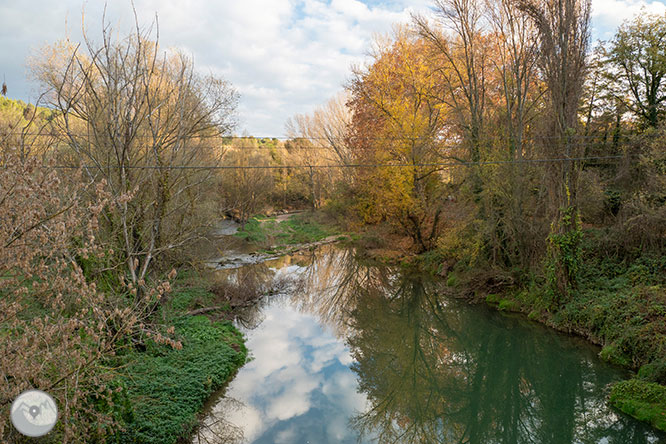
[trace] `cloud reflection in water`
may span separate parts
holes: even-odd
[[[277,296],[262,308],[264,320],[254,329],[246,331],[248,348],[254,358],[243,367],[227,389],[226,397],[240,401],[243,405],[231,407],[223,397],[211,416],[220,416],[243,429],[244,437],[248,442],[265,443],[325,442],[338,443],[357,441],[357,435],[348,424],[349,418],[365,410],[367,403],[365,396],[357,392],[358,386],[355,375],[349,367],[353,361],[346,346],[338,339],[312,315],[300,312],[287,297]]]

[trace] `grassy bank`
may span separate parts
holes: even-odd
[[[207,399],[233,377],[237,369],[245,363],[247,353],[242,336],[229,321],[212,321],[204,316],[190,316],[186,314],[189,310],[215,300],[215,295],[209,292],[195,279],[189,278],[187,285],[180,284],[173,293],[169,302],[163,307],[159,316],[175,327],[175,335],[183,345],[180,349],[147,341],[144,350],[133,350],[119,358],[125,366],[116,384],[123,388],[116,407],[117,413],[124,430],[115,437],[116,443],[138,443],[167,444],[179,442],[187,438],[198,423],[198,415]]]
[[[273,253],[279,252],[291,245],[306,244],[320,241],[328,237],[340,234],[339,230],[321,220],[319,214],[307,213],[299,213],[279,222],[276,217],[268,217],[256,216],[250,219],[241,230],[237,231],[236,236],[258,245],[264,252]]]
[[[657,383],[653,383],[640,379],[633,379],[620,382],[613,387],[610,398],[610,402],[617,408],[630,415],[640,420],[648,422],[656,428],[666,431],[666,387]]]
[[[483,300],[500,310],[522,312],[533,320],[539,321],[559,330],[583,336],[602,347],[599,357],[612,363],[637,371],[636,377],[613,386],[610,402],[613,406],[638,419],[649,422],[655,427],[666,431],[666,330],[666,256],[655,253],[614,254],[605,249],[598,233],[591,230],[585,233],[584,261],[579,272],[578,285],[564,301],[554,304],[545,279],[537,273],[531,274],[521,270],[493,274],[493,270],[480,264],[474,267],[458,263],[446,274],[436,265],[446,263],[445,259],[433,251],[418,258],[422,265],[434,272],[446,275],[447,285],[476,300]]]

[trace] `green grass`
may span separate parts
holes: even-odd
[[[265,248],[270,248],[270,252],[278,252],[285,247],[290,245],[310,243],[319,241],[330,236],[340,234],[335,229],[325,226],[314,220],[312,216],[308,214],[300,214],[291,217],[284,221],[279,222],[273,217],[268,218],[254,217],[249,220],[245,225],[243,229],[238,231],[235,235],[250,242],[258,244]]]
[[[512,300],[511,300],[504,299],[499,302],[498,306],[498,310],[503,311],[519,311],[519,306],[517,302]]]
[[[631,379],[629,380],[620,382],[614,385],[611,392],[610,401],[613,406],[639,420],[648,422],[655,427],[666,432],[666,387],[658,384],[637,379]]]
[[[242,238],[249,242],[258,243],[265,243],[270,235],[276,230],[277,225],[277,221],[273,218],[264,219],[257,216],[255,216],[246,223],[242,229],[239,229],[235,236]]]
[[[205,289],[189,286],[175,291],[170,301],[161,314],[175,327],[175,335],[182,343],[182,350],[148,341],[144,351],[134,350],[118,358],[127,365],[115,384],[124,389],[114,408],[124,430],[116,435],[113,442],[126,443],[172,444],[187,438],[199,421],[197,416],[210,396],[224,385],[245,362],[247,355],[242,336],[229,321],[214,322],[203,316],[182,316],[185,312],[196,306],[210,302],[214,296]]]

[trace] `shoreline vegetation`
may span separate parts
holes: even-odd
[[[258,281],[215,280],[202,262],[229,245],[203,245],[215,221],[232,216],[242,227],[230,244],[248,242],[262,258],[285,254],[329,242],[343,241],[365,255],[438,274],[457,297],[511,311],[601,345],[601,358],[634,371],[635,376],[612,387],[609,402],[622,411],[666,431],[666,45],[666,16],[643,13],[621,25],[611,40],[591,46],[591,0],[435,0],[432,9],[376,39],[364,65],[353,67],[343,92],[306,115],[295,115],[286,122],[286,137],[236,136],[239,94],[225,78],[198,73],[191,57],[176,48],[161,49],[157,24],[143,28],[136,10],[134,30],[120,36],[103,15],[101,35],[49,43],[31,56],[29,70],[40,93],[40,103],[28,104],[4,97],[13,86],[2,85],[0,96],[0,370],[0,442],[27,442],[9,421],[11,401],[30,388],[50,392],[64,417],[41,442],[121,442],[172,443],[189,435],[208,396],[227,382],[248,357],[242,337],[229,321],[234,311],[275,290]],[[313,210],[291,217],[255,216],[269,210]]]
[[[118,356],[118,364],[124,368],[115,382],[117,386],[122,388],[121,397],[116,402],[120,409],[116,412],[121,430],[109,440],[118,444],[143,442],[161,444],[171,444],[187,441],[199,424],[199,416],[209,398],[232,380],[238,369],[245,364],[248,352],[242,335],[227,318],[231,316],[232,309],[229,303],[215,293],[208,279],[196,273],[185,272],[176,277],[176,284],[170,302],[163,307],[159,316],[174,327],[174,336],[182,344],[178,349],[147,340],[144,350],[134,350]],[[219,307],[214,314],[202,315],[192,314],[193,310],[203,305],[214,305]]]
[[[456,297],[476,304],[483,303],[500,311],[518,313],[530,320],[540,323],[561,332],[581,337],[600,347],[599,358],[633,372],[633,378],[613,384],[608,402],[615,408],[662,431],[666,431],[666,318],[666,256],[655,254],[637,255],[631,259],[622,259],[609,255],[600,260],[600,250],[605,246],[600,240],[604,233],[593,229],[586,230],[584,237],[585,266],[581,269],[581,283],[567,303],[556,309],[544,305],[544,293],[547,289],[544,281],[535,276],[521,281],[507,274],[498,282],[495,270],[480,267],[476,268],[460,262],[452,266],[451,258],[439,249],[417,254],[393,248],[378,235],[378,231],[370,230],[359,236],[351,244],[359,247],[372,258],[390,264],[419,269],[441,277]],[[397,239],[393,239],[391,245],[400,243]]]

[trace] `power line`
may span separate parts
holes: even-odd
[[[576,161],[617,159],[625,158],[625,155],[615,155],[613,156],[599,156],[564,158],[526,159],[519,160],[466,162],[467,161],[439,163],[437,162],[427,163],[408,163],[386,164],[360,164],[302,165],[166,165],[162,166],[156,165],[135,165],[129,166],[109,165],[99,166],[91,165],[71,166],[63,165],[49,166],[45,165],[40,168],[63,169],[143,169],[168,170],[222,170],[245,169],[297,169],[368,168],[439,167],[477,166],[507,164],[538,163],[542,163]]]
[[[259,151],[274,150],[291,152],[326,151],[335,152],[336,148],[329,146],[313,145],[315,146],[292,145],[288,146],[284,145],[271,146],[263,145],[239,145],[223,144],[220,148],[228,150],[253,151]],[[344,149],[351,152],[365,152],[385,150],[393,148],[384,146],[366,146],[360,147],[346,146]],[[597,142],[593,141],[575,142],[574,140],[573,145],[578,148],[588,148],[598,146],[602,141]],[[461,149],[466,148],[462,145],[443,145],[433,144],[432,149],[446,150]],[[395,142],[401,139],[394,139]],[[409,140],[403,138],[402,141]],[[525,145],[530,144],[526,142]]]
[[[296,142],[304,140],[313,141],[347,141],[355,137],[338,136],[334,137],[312,136],[297,136],[293,137],[287,136],[237,136],[214,134],[208,135],[202,134],[189,136],[192,139],[207,139],[212,138],[238,140],[250,140],[263,141],[267,140],[290,141]],[[362,137],[357,139],[377,141],[407,141],[430,140],[436,141],[435,136],[419,136],[415,137],[398,136],[394,137]],[[1,137],[16,136],[45,137],[64,137],[64,134],[48,132],[42,133],[25,133],[13,131],[15,132],[0,133]],[[598,135],[586,135],[582,134],[569,136],[569,140],[590,140],[608,138],[608,136]],[[563,137],[555,136],[547,136],[534,136],[527,140],[527,142],[531,141],[552,140],[559,140]],[[153,135],[145,134],[132,135],[132,139],[154,139]],[[645,134],[641,137],[657,137],[660,135],[654,134]],[[77,134],[76,138],[87,138],[85,135],[79,136]],[[620,134],[620,136],[625,136],[628,134]]]

